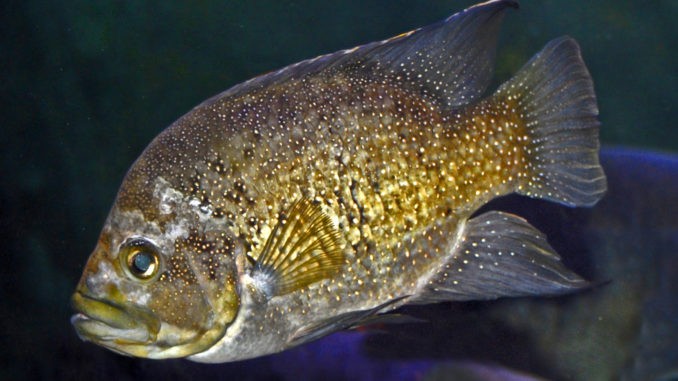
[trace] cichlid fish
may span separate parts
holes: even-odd
[[[148,358],[188,357],[199,362],[235,361],[277,352],[368,321],[403,305],[527,295],[556,295],[585,287],[587,282],[563,266],[543,235],[519,216],[495,211],[471,217],[478,208],[495,197],[514,192],[571,206],[592,206],[606,190],[606,180],[598,159],[598,111],[592,83],[576,42],[567,36],[552,40],[513,77],[487,98],[481,98],[490,80],[500,22],[506,10],[517,2],[497,0],[476,5],[435,24],[382,41],[304,61],[240,84],[200,104],[156,137],[129,170],[71,301],[78,312],[71,319],[79,336],[119,353]]]

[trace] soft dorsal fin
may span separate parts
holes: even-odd
[[[495,49],[499,28],[505,10],[509,7],[518,8],[517,2],[509,0],[493,0],[473,6],[437,23],[402,34],[386,40],[371,43],[306,60],[260,76],[233,87],[207,101],[209,102],[226,97],[236,97],[251,91],[282,83],[288,80],[319,73],[325,70],[347,67],[375,70],[379,73],[401,79],[404,87],[433,96],[452,107],[466,104],[478,98],[486,89],[493,73]]]
[[[451,16],[444,20],[382,42],[366,55],[366,62],[373,62],[398,76],[404,76],[402,85],[439,99],[451,107],[455,107],[467,104],[479,98],[485,91],[491,80],[494,69],[496,46],[499,29],[505,10],[509,7],[518,8],[517,1],[495,0],[475,5]]]
[[[269,236],[261,253],[255,262],[252,276],[262,284],[262,291],[269,296],[283,295],[304,287],[323,279],[329,278],[336,274],[345,263],[343,251],[344,245],[342,236],[328,216],[321,210],[320,206],[303,197],[291,206],[285,217],[281,218]]]

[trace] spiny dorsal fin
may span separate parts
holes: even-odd
[[[257,277],[263,282],[265,286],[263,291],[270,296],[283,295],[299,289],[326,278],[330,278],[338,272],[345,262],[343,251],[344,243],[341,235],[331,220],[321,209],[319,205],[312,203],[309,199],[302,198],[291,206],[285,217],[280,219],[268,238],[262,252],[255,262],[253,277]]]
[[[472,6],[441,21],[388,39],[312,58],[254,78],[231,88],[204,102],[210,103],[217,99],[240,96],[249,92],[332,69],[339,69],[348,67],[374,69],[377,73],[402,78],[403,85],[411,90],[438,97],[450,107],[467,104],[480,97],[489,84],[493,72],[496,42],[503,14],[507,8],[518,8],[518,2],[510,0],[493,0]]]

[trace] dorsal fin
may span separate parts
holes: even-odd
[[[493,72],[495,48],[499,27],[505,10],[509,7],[518,8],[517,2],[509,0],[493,0],[473,6],[437,23],[402,34],[386,40],[371,43],[306,60],[260,76],[233,87],[206,101],[206,103],[226,97],[236,97],[251,91],[282,83],[288,80],[319,73],[325,70],[346,67],[370,69],[380,71],[384,74],[402,78],[403,85],[413,90],[435,96],[451,107],[466,104],[478,98],[487,88]]]
[[[312,203],[309,199],[302,198],[291,206],[285,217],[281,218],[269,236],[261,253],[255,261],[252,277],[258,280],[262,287],[262,291],[269,296],[283,295],[330,277],[336,274],[345,263],[343,251],[344,246],[342,236],[331,220],[321,209],[319,205]]]

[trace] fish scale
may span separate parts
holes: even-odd
[[[499,25],[505,10],[518,4],[499,0],[479,4],[436,24],[381,41],[304,61],[240,84],[200,104],[160,134],[131,166],[72,301],[78,312],[72,320],[80,336],[121,353],[150,358],[186,357],[201,362],[235,361],[277,352],[375,319],[402,305],[529,295],[556,295],[586,288],[587,282],[563,266],[544,236],[521,217],[492,211],[470,218],[477,209],[495,197],[514,192],[571,206],[593,205],[607,188],[598,160],[598,112],[590,78],[574,40],[566,37],[555,39],[490,96],[480,99],[490,80]]]

